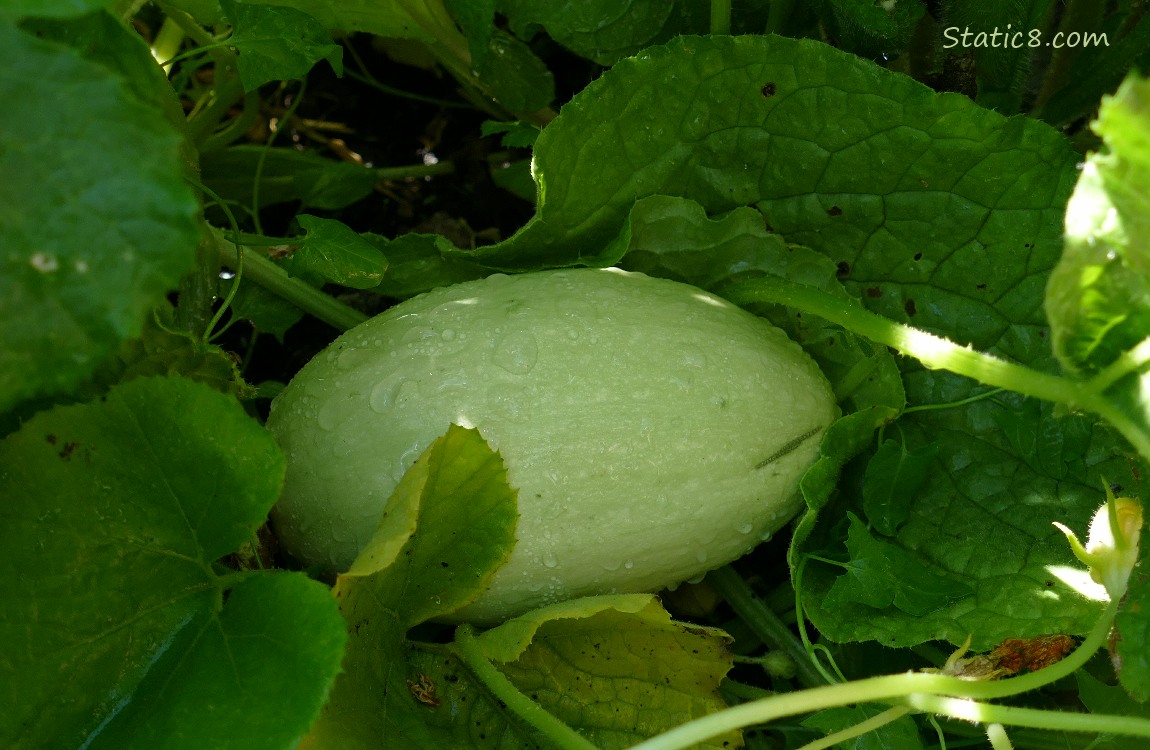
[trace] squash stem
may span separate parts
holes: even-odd
[[[706,580],[731,606],[763,643],[790,656],[796,665],[796,678],[803,687],[814,687],[827,683],[812,664],[802,644],[785,623],[756,596],[740,575],[729,567],[725,566],[709,573]]]

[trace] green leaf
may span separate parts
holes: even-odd
[[[1114,96],[1104,99],[1092,128],[1104,139],[1109,152],[1093,157],[1105,191],[1118,216],[1109,217],[1118,227],[1106,226],[1107,234],[1126,241],[1114,243],[1135,269],[1150,274],[1150,196],[1146,192],[1150,187],[1150,137],[1146,129],[1150,119],[1150,79],[1130,76]]]
[[[528,203],[534,203],[536,196],[536,187],[530,173],[530,159],[522,159],[510,161],[502,159],[488,158],[489,173],[493,182],[504,190]]]
[[[372,193],[376,180],[375,171],[358,165],[324,158],[311,151],[300,152],[289,148],[266,148],[255,146],[238,146],[204,154],[202,158],[202,178],[205,184],[224,199],[254,208],[298,200],[305,207],[327,210],[337,210],[363,199]],[[257,168],[260,172],[259,206],[252,206],[253,190]]]
[[[1025,118],[1006,119],[959,96],[935,93],[911,79],[810,40],[743,36],[739,37],[683,37],[620,62],[570,101],[536,142],[534,169],[540,192],[539,212],[521,231],[501,244],[475,250],[474,259],[492,267],[513,270],[594,262],[617,235],[636,199],[659,194],[690,198],[713,217],[741,206],[755,206],[786,243],[808,246],[836,264],[844,287],[878,313],[988,348],[1014,336],[1018,327],[1044,323],[1035,301],[1061,248],[1060,218],[1074,179],[1077,156],[1057,130]]]
[[[382,236],[369,234],[362,235],[387,255],[389,266],[381,284],[374,290],[382,295],[404,299],[434,288],[486,277],[491,271],[468,259],[467,254],[460,252],[444,235],[407,233],[390,240]]]
[[[105,0],[0,0],[0,18],[7,19],[12,19],[30,16],[60,18],[76,17],[100,9],[106,4]]]
[[[938,451],[938,446],[930,444],[909,450],[904,443],[894,440],[886,440],[868,462],[862,492],[865,513],[867,518],[879,533],[889,536],[893,535],[909,516],[918,489],[925,482]]]
[[[620,267],[687,283],[713,291],[734,276],[750,272],[763,272],[784,275],[793,257],[804,253],[787,247],[781,237],[766,231],[762,215],[752,208],[738,208],[715,218],[708,217],[702,206],[690,200],[669,196],[652,196],[636,201],[620,235],[604,251],[603,265],[611,265],[618,256]],[[814,256],[813,262],[826,264],[829,276],[833,280],[834,266],[821,256]]]
[[[924,747],[916,725],[909,716],[902,716],[893,722],[884,726],[877,730],[862,735],[852,740],[840,743],[838,747],[850,750],[886,750],[894,748],[898,750],[917,750]],[[826,735],[846,729],[876,716],[886,709],[872,704],[864,704],[858,706],[837,708],[820,711],[801,721],[802,726],[819,729]]]
[[[1123,352],[1140,342],[1150,330],[1150,224],[1146,217],[1145,191],[1150,191],[1150,146],[1141,130],[1150,127],[1150,113],[1144,104],[1150,93],[1150,81],[1132,76],[1104,107],[1095,128],[1108,144],[1109,153],[1092,155],[1086,163],[1066,211],[1066,237],[1064,253],[1052,275],[1046,297],[1046,308],[1052,328],[1054,349],[1064,367],[1074,372],[1094,373],[1118,358]]]
[[[486,120],[481,125],[481,134],[486,137],[502,133],[501,144],[508,148],[527,148],[533,146],[539,135],[540,131],[539,126],[519,121],[502,121]],[[535,190],[532,186],[532,195]]]
[[[406,474],[390,499],[376,534],[348,572],[339,577],[335,592],[351,633],[344,673],[336,684],[327,708],[301,747],[359,747],[418,748],[437,747],[423,721],[423,710],[406,685],[408,649],[403,640],[408,629],[429,619],[446,615],[478,598],[496,568],[510,555],[517,516],[514,490],[508,487],[501,457],[487,446],[477,431],[454,427],[429,447]]]
[[[1024,399],[1002,396],[952,408],[915,412],[898,421],[908,452],[938,446],[929,481],[919,487],[904,523],[881,543],[896,558],[909,559],[911,571],[929,570],[972,591],[972,596],[947,602],[937,609],[913,615],[896,601],[909,578],[866,578],[866,589],[844,580],[842,567],[808,560],[802,579],[803,598],[810,618],[824,635],[836,641],[875,640],[889,646],[909,645],[929,640],[946,640],[959,645],[972,634],[974,650],[986,650],[1005,639],[1034,637],[1055,632],[1081,635],[1091,628],[1102,606],[1085,585],[1085,575],[1052,521],[1083,530],[1103,498],[1098,484],[1099,476],[1133,487],[1132,465],[1125,446],[1111,428],[1082,416],[1058,416],[1046,402],[1030,418],[1038,421],[1038,434],[1061,434],[1060,457],[1056,463],[1014,453],[996,412],[1030,413]],[[820,523],[796,537],[793,560],[808,554],[844,560],[841,538],[847,529],[836,527],[836,519],[861,511],[862,502],[853,491],[842,492],[859,480],[847,475],[840,486],[840,493],[820,510]],[[954,392],[957,401],[970,396],[968,390]],[[1059,467],[1053,476],[1044,467]]]
[[[1150,545],[1147,539],[1146,529],[1143,528],[1139,562],[1131,576],[1128,591],[1114,623],[1119,637],[1116,648],[1117,652],[1118,674],[1122,688],[1137,701],[1143,704],[1150,700],[1150,656],[1145,645],[1150,642]]]
[[[445,0],[445,6],[458,23],[466,38],[473,65],[478,68],[484,64],[495,27],[495,0]]]
[[[818,3],[820,16],[837,47],[869,59],[884,60],[897,57],[906,51],[916,27],[926,11],[920,0],[905,0],[895,3],[877,3],[870,0],[822,0]]]
[[[834,422],[828,429],[820,445],[820,456],[800,481],[800,487],[807,509],[794,527],[788,559],[794,570],[800,563],[809,538],[820,526],[820,514],[830,501],[837,488],[843,466],[872,444],[874,431],[897,416],[901,407],[877,404],[845,415]],[[807,594],[806,578],[801,586],[796,585],[803,594]]]
[[[233,587],[217,616],[197,633],[181,633],[176,642],[181,646],[162,654],[136,691],[135,698],[95,735],[92,750],[163,747],[178,750],[235,746],[273,750],[293,746],[317,715],[338,670],[346,634],[327,587],[298,574],[279,573],[249,577]]]
[[[342,74],[342,48],[332,42],[330,33],[318,23],[317,19],[297,9],[275,5],[251,5],[233,0],[221,0],[221,5],[234,29],[227,43],[239,51],[237,69],[245,91],[252,91],[271,81],[300,79],[320,60],[326,58],[338,76]]]
[[[503,107],[511,111],[528,113],[543,109],[550,105],[555,96],[554,79],[546,64],[536,56],[527,45],[503,31],[495,29],[490,38],[488,51],[476,68],[480,78]]]
[[[1092,713],[1140,717],[1150,719],[1150,704],[1136,702],[1120,685],[1107,685],[1093,676],[1087,670],[1079,670],[1073,673],[1079,689],[1079,698],[1085,707]],[[1103,750],[1142,750],[1145,744],[1144,738],[1101,735],[1098,744],[1093,746]]]
[[[63,47],[33,38],[0,24],[0,97],[22,105],[0,110],[0,234],[5,237],[5,256],[0,262],[0,413],[24,399],[68,392],[123,340],[138,335],[145,315],[192,265],[197,238],[197,203],[184,177],[180,138],[162,114],[139,102],[118,76]]]
[[[173,325],[173,310],[167,306],[156,309],[148,319],[139,338],[126,341],[95,372],[93,382],[101,394],[109,386],[142,377],[161,376],[178,376],[204,383],[219,391],[235,396],[247,395],[249,391],[240,374],[235,360],[217,346],[205,343],[197,336],[175,329]]]
[[[40,39],[64,44],[80,53],[84,59],[98,64],[119,75],[130,91],[140,102],[163,114],[177,132],[184,134],[187,126],[186,114],[163,69],[154,58],[148,45],[138,33],[106,10],[71,19],[28,19],[20,24],[21,28],[36,35]],[[186,140],[182,142],[183,157],[191,174],[197,169],[198,155],[191,143]]]
[[[1105,43],[1059,50],[1065,61],[1062,66],[1061,88],[1031,111],[1031,116],[1038,117],[1056,126],[1065,126],[1084,117],[1094,116],[1101,98],[1117,89],[1125,76],[1133,70],[1146,68],[1147,51],[1150,47],[1150,16],[1139,14],[1139,8],[1127,4],[1117,12],[1106,13],[1107,8],[1090,4],[1076,5],[1075,10],[1086,15],[1107,13],[1101,20],[1078,22],[1076,30],[1105,36]]]
[[[387,505],[419,504],[419,534],[410,539],[403,555],[380,576],[369,582],[370,596],[398,610],[406,628],[448,614],[474,601],[485,588],[493,572],[507,557],[513,544],[513,532],[518,516],[515,505],[515,491],[509,488],[501,456],[490,449],[476,430],[453,426],[446,435],[432,444],[416,464],[426,463],[426,480],[417,486],[400,485],[411,494],[407,497],[393,496]],[[342,593],[358,584],[353,579],[341,580],[336,591]]]
[[[302,734],[319,708],[340,664],[343,627],[324,587],[295,574],[246,578],[223,599],[227,583],[213,572],[212,563],[250,539],[279,493],[284,460],[273,439],[233,400],[204,385],[185,380],[149,378],[114,387],[99,403],[55,408],[34,417],[0,445],[0,596],[5,603],[0,613],[0,694],[7,708],[0,716],[0,744],[17,749],[51,746],[141,748],[221,746],[212,736],[250,748],[280,748]]]
[[[278,295],[253,282],[240,279],[240,285],[232,299],[230,309],[231,314],[245,320],[249,321],[260,331],[271,334],[282,343],[285,333],[303,318],[304,312]],[[220,294],[226,296],[229,292],[233,280],[221,281]]]
[[[295,218],[307,234],[302,244],[284,261],[283,266],[291,275],[301,277],[317,286],[328,281],[358,289],[369,289],[379,285],[388,266],[387,260],[375,245],[339,221],[301,214]]]
[[[323,28],[349,32],[362,31],[388,38],[413,39],[431,44],[444,40],[464,40],[456,29],[454,21],[440,0],[244,0],[247,5],[270,5],[296,8],[316,18]]]
[[[574,4],[552,3],[545,0],[499,0],[498,8],[509,20],[515,33],[525,39],[536,25],[545,28],[552,39],[576,53],[603,65],[612,65],[654,43],[665,41],[676,34],[706,32],[706,14],[698,11],[699,6],[686,2],[649,3],[638,0],[613,1],[595,0]]]
[[[844,566],[847,572],[837,578],[822,604],[829,609],[852,603],[859,603],[875,609],[885,609],[892,606],[905,613],[917,617],[929,614],[970,596],[973,592],[969,586],[932,568],[926,561],[909,553],[905,549],[873,537],[859,518],[851,512],[847,546],[850,559]]]
[[[618,595],[579,599],[535,610],[480,635],[479,640],[487,655],[520,690],[600,747],[624,747],[725,707],[717,688],[733,663],[726,648],[731,638],[721,631],[674,622],[654,597],[647,595]],[[714,748],[738,746],[738,731],[714,738],[699,747]]]

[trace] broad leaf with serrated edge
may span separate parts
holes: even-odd
[[[299,276],[316,285],[329,282],[360,289],[369,289],[379,285],[388,266],[387,260],[382,253],[374,244],[339,221],[301,214],[296,219],[307,234],[300,246],[283,262],[283,266],[292,276]]]
[[[408,647],[404,639],[408,629],[431,618],[443,616],[473,601],[481,594],[495,570],[511,552],[517,515],[514,491],[508,486],[501,457],[489,448],[477,431],[452,426],[448,433],[433,443],[407,472],[389,500],[376,533],[348,572],[340,576],[335,590],[351,636],[344,670],[319,721],[302,743],[300,748],[347,747],[427,748],[436,746],[422,720],[421,708],[408,687]]]
[[[221,5],[233,26],[233,32],[227,43],[238,50],[237,69],[245,91],[253,91],[265,83],[280,80],[290,80],[304,77],[319,60],[326,59],[338,75],[342,75],[342,48],[332,42],[330,33],[321,27],[315,18],[295,8],[270,5],[240,3],[235,0],[221,0]]]
[[[180,137],[161,113],[139,101],[118,75],[62,46],[42,41],[0,24],[0,97],[21,106],[0,108],[0,230],[6,249],[0,264],[0,413],[24,399],[66,392],[82,380],[118,343],[139,333],[145,313],[191,268],[199,232],[196,224],[197,202],[185,179]]]
[[[175,750],[232,745],[273,750],[292,744],[315,716],[339,667],[345,632],[325,587],[298,574],[252,575],[231,583],[215,575],[212,563],[250,539],[279,493],[284,460],[272,437],[232,399],[202,384],[180,379],[145,378],[114,387],[97,403],[57,408],[36,416],[0,445],[0,601],[0,699],[0,744],[12,749],[60,746],[141,750],[161,746]]]
[[[674,622],[654,597],[647,595],[617,595],[579,599],[538,609],[482,634],[478,639],[487,656],[519,689],[602,748],[624,747],[725,707],[717,688],[732,664],[726,647],[730,637],[720,631]],[[718,748],[739,744],[739,732],[733,731],[711,739],[699,747]]]
[[[839,566],[808,560],[801,583],[808,614],[823,634],[837,641],[877,640],[888,646],[903,646],[930,640],[947,640],[960,645],[971,634],[974,650],[984,650],[1004,639],[1033,637],[1054,632],[1082,635],[1094,625],[1102,605],[1079,592],[1078,563],[1052,522],[1059,521],[1073,528],[1085,528],[1103,497],[1098,477],[1133,487],[1135,483],[1123,443],[1109,427],[1084,416],[1057,416],[1049,403],[1027,417],[1037,422],[1040,433],[1060,435],[1057,458],[1045,462],[1014,452],[995,415],[1029,413],[1026,399],[1004,396],[954,408],[918,412],[899,419],[900,432],[910,452],[933,446],[938,450],[929,479],[915,492],[905,521],[884,542],[910,554],[914,560],[894,567],[885,588],[879,579],[870,580],[871,591],[854,588]],[[796,537],[799,547],[791,552],[841,560],[843,530],[834,520],[861,510],[861,499],[842,492],[820,511],[823,525],[807,538]],[[926,612],[913,613],[899,607],[893,597],[926,566],[971,590],[971,597],[939,597]],[[878,602],[879,592],[891,602],[889,606]]]

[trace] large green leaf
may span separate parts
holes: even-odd
[[[106,4],[104,0],[0,0],[0,19],[9,19],[30,16],[64,18],[79,16],[99,9]]]
[[[0,413],[24,399],[61,393],[75,386],[122,340],[139,334],[145,313],[190,269],[199,232],[195,219],[198,204],[185,180],[180,138],[161,112],[141,102],[118,75],[60,45],[42,41],[0,24],[0,98],[21,104],[0,109],[0,235],[4,236],[5,254],[0,260]]]
[[[1047,289],[1046,308],[1052,327],[1055,351],[1064,366],[1073,372],[1094,373],[1115,361],[1122,353],[1139,343],[1150,329],[1150,223],[1147,200],[1150,189],[1150,143],[1146,138],[1150,115],[1146,102],[1150,94],[1150,81],[1131,76],[1114,98],[1107,100],[1094,127],[1107,143],[1108,153],[1089,156],[1066,211],[1066,248]]]
[[[1001,346],[1011,355],[1043,322],[1036,300],[1060,249],[1060,217],[1075,176],[1076,156],[1058,132],[1034,120],[1001,117],[957,95],[937,94],[911,79],[813,41],[769,37],[681,38],[621,62],[569,102],[537,140],[533,171],[540,188],[540,209],[534,220],[506,242],[477,250],[472,257],[491,266],[515,270],[562,264],[597,263],[602,250],[618,233],[636,199],[659,193],[693,199],[712,216],[745,205],[757,206],[770,228],[787,242],[808,246],[837,264],[843,285],[876,312],[986,348]]]
[[[796,536],[797,555],[809,553],[837,564],[808,559],[801,583],[809,615],[823,634],[837,641],[877,640],[888,646],[904,646],[928,640],[947,640],[959,645],[970,634],[975,650],[984,650],[1006,638],[1039,636],[1053,632],[1084,634],[1094,623],[1102,607],[1081,586],[1080,566],[1052,522],[1059,521],[1077,529],[1085,528],[1102,497],[1099,476],[1131,486],[1134,481],[1122,441],[1110,428],[1084,416],[1058,416],[1051,405],[1013,397],[980,400],[968,406],[914,413],[897,422],[907,453],[937,451],[928,480],[917,487],[900,513],[902,521],[892,533],[865,532],[851,523],[851,539],[843,546],[846,529],[840,519],[867,506],[865,495],[845,492],[820,509],[820,525],[807,537]],[[1029,423],[1031,431],[1011,435],[1002,425]],[[858,479],[852,476],[844,484],[849,487]]]
[[[0,743],[9,748],[76,747],[124,748],[287,747],[306,730],[338,671],[344,629],[325,587],[296,574],[248,577],[232,586],[214,572],[212,563],[250,539],[279,493],[284,460],[273,439],[231,398],[188,380],[151,378],[116,386],[98,403],[56,408],[35,417],[0,445],[0,638]]]
[[[368,239],[363,237],[339,221],[301,214],[296,219],[307,234],[301,244],[284,262],[284,267],[291,275],[300,277],[316,285],[331,282],[359,289],[367,289],[379,286],[388,265],[387,260],[379,249]]]
[[[1145,647],[1150,641],[1150,545],[1145,528],[1143,528],[1139,562],[1131,576],[1127,594],[1114,624],[1119,635],[1116,646],[1118,673],[1122,687],[1143,706],[1140,713],[1145,716],[1150,710],[1146,703],[1150,700],[1150,651]]]
[[[545,28],[551,38],[578,54],[603,65],[611,65],[651,44],[665,41],[675,34],[705,32],[706,16],[700,10],[701,5],[683,1],[654,3],[637,0],[593,0],[577,3],[555,3],[544,0],[499,0],[497,8],[507,17],[516,33],[527,37],[536,26]]]
[[[473,670],[476,659],[495,666],[520,693],[602,749],[621,749],[689,720],[723,708],[717,687],[732,664],[726,648],[730,638],[720,631],[674,622],[651,594],[588,597],[538,609],[471,639],[464,659],[459,641],[449,646],[416,643],[409,657],[409,687],[422,684],[420,714],[441,747],[505,750],[554,746],[553,742],[522,720]],[[713,748],[737,746],[738,732],[730,732],[698,747]]]
[[[390,38],[412,39],[432,44],[445,40],[462,39],[441,0],[245,0],[248,5],[271,5],[295,8],[315,17],[324,28],[349,32],[362,31]]]
[[[455,427],[430,446],[405,475],[390,499],[376,534],[347,573],[340,577],[335,592],[351,635],[344,673],[336,684],[327,708],[301,747],[385,748],[396,750],[436,747],[419,706],[406,682],[419,679],[407,663],[410,651],[404,639],[408,628],[460,608],[479,596],[496,567],[511,553],[516,517],[515,492],[508,487],[501,457],[487,446],[477,431]]]
[[[222,6],[234,27],[227,43],[239,51],[237,69],[245,91],[252,91],[271,81],[303,78],[319,60],[327,59],[337,74],[342,74],[342,49],[332,41],[330,33],[321,26],[314,17],[294,8],[269,5],[242,4],[232,0],[222,0]]]
[[[251,208],[261,208],[268,205],[297,200],[305,207],[334,210],[345,207],[369,195],[376,181],[374,170],[350,163],[327,159],[309,151],[301,152],[288,148],[267,148],[252,146],[239,146],[204,154],[202,161],[202,177],[206,185],[223,198]],[[254,189],[257,170],[260,176],[258,190],[258,206],[253,204],[257,194]]]
[[[643,595],[589,597],[542,608],[481,634],[479,645],[520,690],[602,748],[624,748],[688,721],[725,708],[717,688],[732,664],[726,649],[730,637],[720,631],[673,622],[654,597]],[[732,730],[697,747],[704,748],[730,747],[739,743],[739,733]]]

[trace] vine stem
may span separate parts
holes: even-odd
[[[368,316],[340,302],[324,292],[288,275],[284,270],[258,252],[244,253],[244,273],[247,278],[321,320],[342,331],[352,328],[367,320]],[[239,248],[228,240],[217,230],[213,230],[223,263],[233,268],[239,263]]]
[[[713,35],[729,35],[731,24],[731,0],[711,0],[710,7],[710,33]]]
[[[1005,729],[1001,723],[992,723],[986,727],[986,733],[993,750],[1013,750],[1013,745],[1006,733]]]
[[[548,737],[558,750],[597,750],[595,745],[547,711],[540,705],[525,695],[501,672],[488,659],[472,628],[462,624],[457,630],[452,648],[461,659],[493,694],[514,714]]]
[[[1017,677],[994,681],[971,681],[944,674],[914,672],[876,677],[777,695],[730,708],[687,723],[633,746],[630,750],[681,750],[734,729],[771,722],[779,718],[858,703],[895,703],[960,719],[1044,727],[1042,717],[1059,717],[1059,728],[1074,731],[1097,731],[1101,726],[1112,732],[1120,725],[1124,734],[1150,737],[1150,720],[1141,718],[1053,712],[978,704],[974,700],[1006,697],[1030,691],[1068,676],[1081,667],[1105,643],[1119,605],[1118,599],[1109,603],[1082,644],[1065,659],[1041,670]],[[976,713],[971,707],[994,709],[991,714]]]
[[[1150,719],[1133,716],[1094,714],[1065,711],[1056,711],[989,704],[943,696],[912,694],[906,698],[907,704],[915,709],[983,723],[994,723],[1055,731],[1092,732],[1133,736],[1150,737]]]
[[[793,634],[790,628],[779,619],[754,593],[738,573],[726,566],[709,572],[706,580],[731,606],[735,611],[767,646],[787,654],[795,663],[799,682],[806,688],[826,684],[826,681],[809,660],[804,646]]]
[[[874,341],[916,358],[929,369],[944,369],[979,381],[986,385],[1003,388],[1030,396],[1094,412],[1120,431],[1143,456],[1150,459],[1150,436],[1138,428],[1137,423],[1086,382],[1080,383],[1061,376],[1040,372],[955,343],[939,336],[889,319],[869,311],[854,299],[834,295],[818,289],[772,276],[764,276],[722,287],[720,294],[736,304],[759,303],[781,304],[814,314]]]
[[[803,745],[797,750],[824,750],[887,725],[910,713],[910,709],[904,706],[895,706],[872,717],[842,730],[830,734],[822,738]]]

